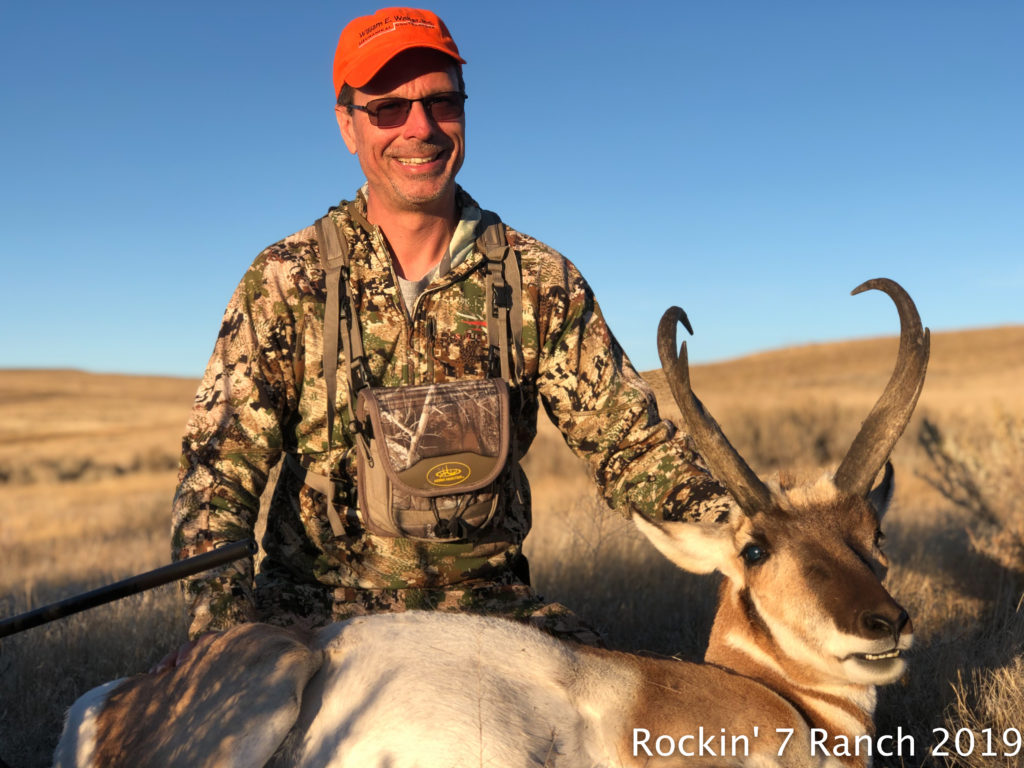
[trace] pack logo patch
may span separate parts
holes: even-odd
[[[471,474],[471,468],[464,463],[448,461],[434,466],[429,469],[426,475],[427,482],[436,487],[450,487],[459,485],[467,481]]]

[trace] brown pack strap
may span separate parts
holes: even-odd
[[[486,226],[478,241],[487,262],[487,275],[485,292],[487,303],[486,316],[491,360],[496,354],[500,361],[501,377],[511,385],[520,382],[525,372],[522,341],[523,313],[521,268],[518,252],[510,246],[504,225],[495,213],[483,210],[482,221]],[[513,438],[511,460],[514,492],[525,504],[525,490],[521,481],[517,443]]]
[[[302,483],[325,495],[328,499],[327,510],[328,520],[335,535],[340,536],[345,532],[336,507],[333,502],[334,494],[334,482],[330,477],[313,472],[305,467],[294,453],[285,453],[284,462],[290,472],[296,476]]]
[[[349,264],[348,244],[328,214],[317,222],[321,261],[327,275],[327,303],[325,307],[325,352],[328,344],[332,345],[334,354],[325,358],[325,377],[329,377],[328,388],[336,391],[336,378],[339,329],[342,347],[349,369],[349,375],[346,382],[350,389],[348,408],[350,420],[353,416],[355,397],[360,389],[369,384],[365,355],[359,323],[354,322],[357,315],[352,293],[348,290]],[[349,214],[354,217],[357,213],[355,206],[349,204]]]
[[[329,491],[329,485],[332,481],[327,476],[316,473],[306,468],[296,454],[289,453],[285,453],[284,460],[288,468],[300,481],[321,493],[327,495]]]
[[[345,380],[347,390],[347,408],[350,424],[356,425],[354,406],[357,390],[368,383],[362,368],[365,364],[361,335],[357,324],[354,303],[348,287],[349,270],[348,261],[348,244],[328,215],[316,221],[320,258],[325,274],[326,301],[325,305],[323,366],[327,394],[326,413],[328,446],[328,468],[334,468],[333,432],[337,391],[337,368],[339,356],[339,337],[349,373]],[[324,492],[327,498],[327,515],[334,536],[343,536],[344,530],[335,505],[335,488],[333,478],[326,477],[326,486],[322,489],[310,483],[311,487]],[[306,470],[295,461],[301,471],[301,476],[307,476]]]
[[[522,350],[522,298],[521,273],[517,252],[509,245],[504,225],[493,212],[485,211],[481,221],[487,225],[477,241],[486,259],[487,272],[485,292],[487,304],[486,317],[491,359],[499,358],[501,378],[510,383],[516,383],[521,380],[525,367]]]

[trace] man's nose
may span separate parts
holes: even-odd
[[[408,138],[425,138],[431,136],[438,127],[422,102],[417,101],[412,103],[410,112],[404,125],[404,135]]]

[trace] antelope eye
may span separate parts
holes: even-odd
[[[768,551],[763,547],[757,544],[750,543],[741,551],[740,555],[748,566],[758,565],[768,558]]]
[[[874,536],[874,544],[876,548],[881,549],[883,546],[886,538],[883,532],[880,529],[876,529]]]

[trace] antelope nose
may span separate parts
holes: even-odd
[[[873,637],[891,637],[895,642],[909,621],[909,614],[903,609],[899,609],[897,614],[886,615],[879,613],[867,611],[861,613],[860,625],[866,636]]]

